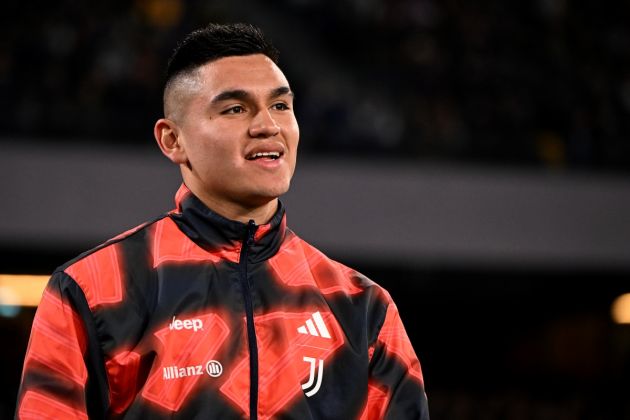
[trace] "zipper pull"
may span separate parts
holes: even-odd
[[[257,227],[254,220],[249,220],[247,227],[247,237],[246,242],[248,247],[250,247],[254,245],[254,236],[257,229]]]

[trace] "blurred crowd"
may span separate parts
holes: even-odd
[[[12,0],[3,5],[0,53],[0,142],[24,138],[142,144],[151,143],[153,121],[161,115],[161,87],[166,61],[176,42],[185,33],[208,22],[250,21],[264,28],[281,50],[281,64],[296,92],[296,109],[301,127],[302,148],[313,154],[332,154],[538,166],[609,171],[628,171],[630,154],[630,2],[614,1],[535,0],[530,2],[430,0],[244,0],[240,2],[219,2],[172,0],[19,2]]]

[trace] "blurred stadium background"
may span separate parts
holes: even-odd
[[[396,300],[423,367],[433,420],[555,419],[630,419],[630,324],[623,296],[630,291],[630,4],[622,1],[535,0],[530,2],[429,0],[294,0],[190,1],[176,0],[17,2],[3,2],[0,24],[0,355],[0,418],[11,418],[34,307],[18,300],[26,292],[41,294],[41,285],[7,275],[44,275],[84,250],[170,208],[179,175],[153,145],[152,124],[161,114],[161,82],[166,60],[178,38],[207,22],[249,21],[262,27],[281,50],[281,65],[296,92],[296,110],[301,129],[301,155],[292,191],[285,198],[290,226],[306,239],[385,286]]]

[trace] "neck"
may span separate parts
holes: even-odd
[[[276,213],[278,206],[278,199],[276,198],[257,206],[245,206],[239,203],[217,199],[202,193],[191,190],[207,207],[216,213],[228,219],[244,223],[248,223],[251,219],[258,225],[266,224]]]

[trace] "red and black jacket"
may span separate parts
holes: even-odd
[[[212,212],[183,185],[176,197],[177,208],[164,216],[124,234],[56,269],[43,295],[33,323],[15,415],[22,419],[112,418],[313,419],[429,419],[420,365],[403,327],[396,307],[387,292],[369,279],[322,254],[287,228],[282,206],[267,225],[230,221]]]

